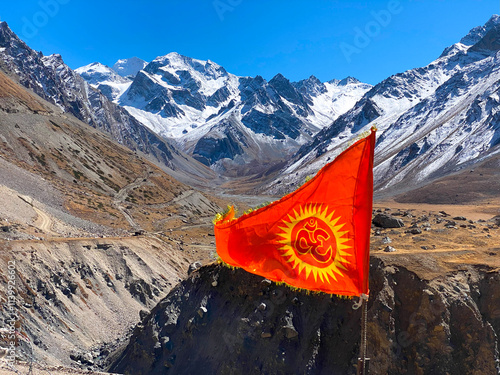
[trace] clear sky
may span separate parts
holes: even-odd
[[[198,59],[215,61],[231,73],[242,76],[260,75],[269,80],[279,72],[294,82],[313,75],[324,81],[352,76],[369,83],[375,84],[395,73],[426,65],[437,58],[446,47],[458,41],[472,28],[483,24],[494,14],[500,13],[500,0],[375,0],[369,1],[341,0],[143,0],[1,0],[0,5],[0,19],[5,22],[32,48],[45,54],[59,53],[72,69],[97,61],[112,66],[118,59],[136,56],[148,61],[173,51]]]

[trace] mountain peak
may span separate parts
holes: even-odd
[[[50,55],[44,57],[44,58],[49,61],[54,61],[62,63],[64,62],[62,56],[59,54],[52,54]]]
[[[118,60],[113,66],[112,69],[119,75],[123,77],[135,77],[140,70],[144,69],[147,64],[145,61],[137,57],[133,57],[131,58]]]
[[[306,79],[298,81],[293,83],[294,85],[299,84],[297,85],[310,84],[319,85],[323,83],[315,76],[314,75],[310,75],[310,77]]]
[[[312,75],[308,78],[291,84],[296,87],[301,93],[314,97],[326,92],[327,90],[325,86],[318,78]]]
[[[306,103],[304,98],[299,92],[295,86],[295,84],[293,84],[285,77],[281,73],[277,73],[269,82],[269,85],[281,96],[290,102],[304,107],[308,110],[310,110]]]
[[[494,14],[487,23],[487,24],[492,23],[496,24],[500,24],[500,15]]]
[[[362,83],[357,79],[353,77],[349,76],[341,80],[338,84],[340,86],[346,86],[350,84],[355,84]]]
[[[261,75],[256,75],[255,78],[252,79],[259,84],[264,84],[265,80]]]
[[[33,50],[14,33],[9,27],[6,22],[0,22],[0,48],[8,55],[14,58],[18,58],[21,62],[32,57],[37,56],[41,58],[43,55],[41,52],[37,52]]]
[[[156,57],[150,64],[156,67],[159,66],[169,66],[174,69],[183,70],[188,67],[192,67],[196,70],[205,70],[208,66],[212,66],[216,69],[223,69],[219,65],[209,60],[206,61],[193,58],[182,55],[176,52],[171,52],[166,55]]]
[[[317,81],[321,82],[316,76],[312,75],[309,75],[311,76],[307,79],[313,81]]]
[[[186,81],[193,80],[193,88],[196,92],[197,88],[201,88],[202,82],[216,80],[222,77],[227,77],[228,73],[223,67],[209,60],[200,60],[182,55],[176,52],[172,52],[166,55],[157,57],[143,69],[150,74],[159,74],[163,76],[165,80],[175,85],[179,84]]]
[[[130,78],[121,76],[114,70],[108,66],[98,62],[94,62],[75,70],[82,78],[90,84],[99,89],[109,100],[113,101],[119,97],[128,87],[132,82]]]
[[[184,58],[186,57],[182,55],[177,52],[173,51],[174,52],[171,52],[164,56],[171,58]]]
[[[9,28],[8,24],[4,21],[0,22],[0,47],[6,47],[11,44],[13,40],[17,41],[21,41],[13,31]]]
[[[0,21],[0,32],[2,32],[6,31],[10,33],[11,34],[15,35],[13,31],[11,30],[6,21]]]
[[[460,43],[465,44],[463,45],[471,46],[479,42],[491,29],[495,28],[495,26],[500,25],[500,15],[493,15],[486,23],[484,26],[478,26],[471,29],[467,35],[460,40]]]
[[[157,62],[163,64],[175,65],[179,64],[183,64],[190,61],[195,59],[191,58],[180,54],[176,52],[170,52],[168,54],[156,57],[152,62]]]
[[[278,73],[269,81],[269,85],[270,85],[279,91],[284,90],[293,90],[293,87],[290,81],[280,73]]]
[[[94,62],[86,66],[89,67],[103,67],[110,68],[104,64],[103,64],[99,62]]]
[[[273,85],[278,83],[283,84],[290,84],[290,81],[280,73],[277,73],[269,82],[269,84]]]
[[[495,52],[500,50],[500,23],[490,28],[482,38],[469,49],[469,51],[491,51]]]
[[[92,63],[81,67],[76,69],[75,71],[82,76],[88,76],[97,74],[100,75],[117,75],[117,73],[111,68],[99,62],[94,62]],[[87,80],[87,78],[85,77],[84,78]],[[91,82],[89,83],[93,83],[95,82]]]

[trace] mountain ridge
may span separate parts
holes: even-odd
[[[349,77],[343,80],[333,80],[323,83],[313,77],[297,82],[291,82],[279,73],[268,82],[261,77],[238,77],[229,73],[221,66],[209,60],[205,61],[183,56],[175,52],[163,56],[159,56],[144,67],[121,95],[108,97],[124,107],[127,111],[154,131],[175,140],[181,149],[220,173],[230,175],[252,173],[263,169],[265,165],[278,164],[312,136],[327,123],[354,104],[359,96],[372,87]],[[90,66],[77,69],[93,85],[100,79],[103,86],[110,85],[116,93],[119,83],[110,84],[90,71]],[[218,152],[213,148],[221,141],[227,151]],[[262,165],[262,168],[241,168],[242,164]],[[258,149],[270,151],[259,156]],[[106,87],[106,92],[112,91]]]
[[[478,36],[476,43],[470,46],[458,43],[448,48],[438,59],[426,66],[393,75],[375,86],[363,96],[353,108],[338,118],[329,126],[320,131],[313,141],[301,147],[280,174],[289,175],[262,188],[278,193],[293,189],[308,175],[339,153],[352,138],[374,125],[379,129],[375,157],[375,186],[378,192],[405,190],[410,186],[418,186],[483,160],[499,152],[498,90],[500,59],[496,42],[500,37],[498,27],[500,20],[499,16],[493,16],[485,27],[470,32],[468,37]]]
[[[142,152],[148,156],[178,178],[193,182],[214,179],[215,175],[210,170],[186,155],[166,140],[160,137],[130,115],[127,111],[108,100],[100,91],[92,87],[82,78],[65,64],[61,56],[57,54],[46,56],[34,51],[11,31],[6,22],[0,22],[0,60],[5,70],[17,78],[21,84],[43,98],[56,105],[62,111],[72,115],[93,127],[109,133],[117,141],[135,151]]]

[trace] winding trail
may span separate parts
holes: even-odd
[[[134,231],[138,231],[142,230],[139,224],[135,221],[130,213],[124,204],[130,192],[139,187],[149,182],[149,178],[151,174],[151,170],[149,166],[142,176],[135,179],[135,180],[118,191],[113,200],[113,203],[118,210],[120,211]]]
[[[34,199],[28,196],[18,194],[17,196],[23,201],[27,203],[34,210],[37,215],[37,217],[33,225],[47,234],[56,235],[56,236],[59,234],[52,230],[52,228],[54,221],[50,214],[48,214],[44,211],[36,207]]]
[[[38,216],[34,224],[35,226],[44,232],[50,234],[55,234],[52,230],[52,226],[53,222],[52,218],[48,214],[34,206],[33,207]]]

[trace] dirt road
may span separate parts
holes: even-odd
[[[151,174],[151,170],[149,166],[142,176],[137,178],[131,183],[125,186],[121,189],[117,193],[114,198],[113,203],[118,210],[122,213],[126,220],[133,229],[133,230],[137,231],[142,230],[140,226],[133,218],[127,209],[124,205],[129,194],[131,192],[135,189],[140,187],[143,185],[148,183]]]

